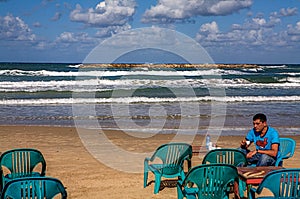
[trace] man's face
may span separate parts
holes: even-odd
[[[254,130],[257,132],[261,132],[266,126],[266,122],[263,122],[259,119],[253,121]]]

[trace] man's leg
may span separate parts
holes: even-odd
[[[249,158],[247,158],[248,165],[257,164],[257,163],[261,157],[262,154],[256,153],[253,157]],[[246,156],[247,154],[248,153],[251,151],[249,149],[241,148],[237,148],[244,153]]]
[[[246,156],[247,154],[250,150],[243,148],[238,148],[238,150],[239,150],[245,154]]]
[[[262,154],[258,153],[255,154],[255,155],[250,158],[247,158],[247,160],[249,165],[256,164],[257,166],[257,164],[261,158]]]
[[[274,158],[268,155],[264,154],[262,154],[257,163],[256,166],[274,166],[276,161],[275,160]]]

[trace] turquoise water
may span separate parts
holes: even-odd
[[[88,128],[117,129],[132,131],[140,131],[160,133],[172,133],[179,130],[188,133],[196,129],[198,133],[205,133],[209,127],[221,129],[223,134],[243,134],[252,126],[252,116],[258,112],[264,112],[268,116],[269,124],[279,129],[281,134],[300,134],[300,65],[261,65],[257,68],[188,68],[172,69],[160,68],[150,69],[146,66],[141,68],[80,68],[78,64],[0,63],[0,124],[19,125],[45,125],[68,126],[81,125]]]

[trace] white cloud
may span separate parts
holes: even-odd
[[[44,42],[38,42],[36,46],[35,47],[36,49],[43,50],[47,48],[49,44],[48,43],[43,41]]]
[[[101,10],[105,11],[106,4],[104,0],[103,2],[101,2],[96,6],[96,10],[102,11]]]
[[[294,7],[295,8],[285,8],[287,9],[283,8],[280,10],[280,15],[283,16],[293,16],[297,15],[298,11],[298,8]]]
[[[214,20],[213,22],[204,24],[200,27],[199,32],[201,32],[201,34],[198,34],[197,39],[198,40],[204,39],[205,37],[205,40],[212,41],[217,41],[218,39],[218,37],[219,33],[218,35],[219,30],[218,25]]]
[[[266,24],[266,20],[262,18],[254,18],[252,19],[254,23],[260,26],[262,26]]]
[[[300,34],[300,21],[298,21],[295,26],[294,28],[292,25],[289,25],[288,27],[290,32],[294,34]]]
[[[288,28],[287,33],[291,41],[293,41],[300,42],[300,21],[298,21],[295,26],[291,25],[288,25]]]
[[[250,7],[252,4],[252,0],[225,0],[227,1],[221,0],[192,0],[188,1],[184,0],[158,0],[157,6],[153,6],[145,12],[141,22],[148,23],[173,23],[179,21],[184,21],[184,22],[188,20],[192,17],[199,16],[209,16],[228,15],[238,11],[242,9]]]
[[[96,37],[101,38],[105,38],[109,37],[114,34],[115,34],[131,29],[131,27],[128,23],[127,25],[119,26],[112,26],[101,28],[99,28],[96,34]]]
[[[84,23],[84,24],[96,27],[104,28],[112,26],[112,27],[121,26],[128,26],[128,24],[135,12],[136,4],[134,0],[108,0],[104,2],[100,2],[95,8],[90,8],[87,10],[83,10],[79,4],[76,5],[76,9],[71,12],[70,17],[71,21]]]
[[[212,23],[205,24],[201,26],[200,31],[203,32],[208,32],[213,33],[215,34],[219,32],[219,29],[217,24],[214,20]]]
[[[13,15],[9,15],[2,17],[0,15],[0,39],[10,40],[25,41],[32,41],[36,40],[36,36],[32,32],[28,25],[26,24],[25,23],[21,18],[12,16]]]
[[[80,54],[74,58],[78,59],[78,57],[82,56],[81,52],[82,53],[86,54],[88,52],[97,45],[99,44],[100,40],[96,38],[92,37],[90,37],[87,33],[83,32],[75,33],[66,31],[66,32],[61,33],[53,42],[47,43],[47,46],[43,46],[43,42],[38,46],[37,47],[41,49],[46,48],[51,49],[55,49],[55,50],[60,52],[65,55],[70,53],[72,52],[76,52]]]
[[[204,24],[200,27],[198,32],[196,36],[196,40],[205,47],[216,47],[229,46],[239,48],[243,47],[244,48],[251,49],[254,47],[260,47],[267,50],[274,49],[273,47],[289,46],[299,46],[300,38],[300,21],[294,25],[290,25],[285,29],[280,29],[275,26],[279,25],[281,20],[272,15],[267,19],[261,16],[252,18],[248,20],[242,24],[233,24],[230,31],[226,32],[219,30],[217,22],[213,21],[213,22]]]
[[[62,33],[61,33],[59,37],[56,38],[56,42],[71,43],[79,42],[82,43],[86,43],[93,42],[96,40],[92,38],[86,33],[74,33],[68,32],[64,32]]]
[[[74,33],[68,32],[64,32],[60,34],[60,35],[56,40],[60,42],[69,43],[75,42],[79,41],[78,37],[77,39]]]

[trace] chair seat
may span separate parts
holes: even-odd
[[[33,172],[29,174],[28,173],[22,174],[23,173],[17,174],[10,174],[12,173],[5,175],[5,179],[12,179],[22,177],[35,177],[40,176],[42,175],[38,172]]]
[[[153,172],[154,173],[164,175],[164,177],[172,178],[180,176],[180,173],[182,172],[177,172],[183,169],[177,165],[166,165],[168,166],[161,164],[150,164],[149,166],[149,170]],[[161,173],[162,169],[165,172]]]
[[[5,174],[4,180],[4,184],[5,184],[10,181],[17,178],[30,177],[39,177],[42,175],[38,172],[33,172],[29,175],[30,174],[18,174],[20,175],[12,174],[11,173],[6,175]]]
[[[183,191],[186,198],[189,199],[196,199],[197,198],[197,194],[199,190],[198,188],[185,188],[187,189],[183,189],[185,190]]]

